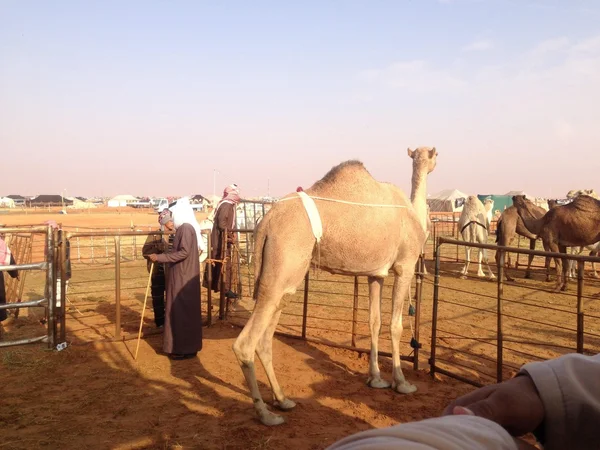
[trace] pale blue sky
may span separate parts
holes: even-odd
[[[154,195],[213,194],[213,169],[217,169],[217,191],[236,181],[246,197],[267,193],[267,179],[275,196],[291,192],[299,185],[308,187],[334,165],[350,158],[362,159],[375,178],[409,189],[411,168],[405,148],[436,145],[439,153],[438,167],[430,177],[429,193],[453,187],[469,193],[499,193],[522,189],[534,195],[561,197],[570,189],[598,188],[600,127],[598,123],[600,98],[600,1],[545,0],[245,1],[52,1],[0,0],[0,144],[3,165],[0,194],[58,193],[63,189],[74,195]]]

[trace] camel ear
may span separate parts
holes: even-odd
[[[414,151],[409,148],[407,150],[408,155],[410,158],[414,158],[415,151]]]
[[[435,156],[437,155],[436,149],[434,146],[429,152],[429,158],[431,159]]]

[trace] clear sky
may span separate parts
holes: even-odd
[[[411,163],[406,147],[437,146],[439,167],[430,175],[429,193],[454,187],[471,194],[524,190],[532,195],[562,197],[571,189],[598,188],[600,161],[600,2],[596,0],[448,0],[158,1],[0,0],[0,195],[58,193],[66,189],[68,195],[159,195],[212,194],[215,169],[218,194],[231,181],[239,184],[245,196],[270,194],[281,195],[312,184],[334,165],[347,159],[360,158],[375,177],[410,190]]]

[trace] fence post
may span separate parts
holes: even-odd
[[[45,296],[47,303],[47,325],[48,323],[47,334],[48,348],[52,349],[54,348],[55,316],[55,278],[53,230],[49,225],[46,232],[46,237],[45,241],[47,270],[46,271],[46,279]]]
[[[583,353],[584,345],[584,313],[582,310],[582,304],[584,281],[584,269],[585,261],[577,261],[578,268],[577,289],[577,353]]]
[[[108,254],[108,238],[109,237],[105,236],[105,257],[107,260],[109,259]],[[107,229],[105,227],[105,233],[107,233]]]
[[[79,237],[76,238],[77,246],[77,258],[78,262],[81,262],[80,242],[80,241]],[[76,231],[78,233],[79,233],[79,229],[77,226]]]
[[[417,343],[417,345],[414,349],[413,368],[415,371],[419,370],[419,346],[418,348],[419,339],[419,335],[420,311],[420,307],[422,296],[422,291],[424,267],[424,254],[422,253],[418,261],[418,270],[416,278],[415,297],[415,314],[414,337]]]
[[[359,287],[358,276],[354,276],[354,292],[353,313],[352,332],[351,343],[352,347],[356,347],[356,335],[357,321],[359,294]]]
[[[207,275],[206,279],[207,283],[207,325],[211,327],[212,321],[212,275],[213,263],[211,262],[212,256],[212,252],[211,233],[207,233],[207,261],[206,265],[207,271]]]
[[[94,241],[93,236],[94,235],[90,236],[91,248],[91,262],[94,263],[95,263],[94,254]]]
[[[60,299],[61,303],[60,310],[60,343],[66,342],[66,301],[67,297],[66,292],[66,282],[67,284],[66,276],[67,240],[65,231],[61,229],[59,246],[60,276],[61,281],[60,286]]]
[[[440,281],[440,244],[438,240],[438,237],[434,243],[435,253],[435,265],[433,301],[432,314],[432,327],[431,350],[429,363],[430,365],[430,373],[432,378],[435,379],[435,368],[437,328],[438,309],[438,305]]]
[[[503,282],[504,276],[504,271],[505,251],[500,250],[499,265],[497,279],[497,382],[500,383],[503,379],[503,340],[502,317]]]
[[[307,316],[308,306],[309,279],[310,270],[305,274],[304,293],[303,315],[302,322],[302,339],[306,339]]]
[[[121,257],[120,246],[120,236],[115,236],[115,298],[116,302],[115,319],[115,338],[120,340],[121,336],[121,315],[120,292],[120,261]]]
[[[226,304],[225,305],[226,300],[225,295],[226,279],[229,271],[227,267],[229,263],[227,247],[227,232],[224,232],[221,242],[222,254],[223,261],[221,266],[220,287],[219,320],[225,320],[226,316],[225,308]]]

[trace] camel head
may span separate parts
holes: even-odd
[[[438,153],[435,147],[420,147],[414,150],[407,148],[408,156],[413,159],[413,165],[420,169],[427,168],[427,174],[431,173],[436,167],[436,162]]]
[[[488,199],[485,199],[484,204],[483,202],[486,211],[488,212],[493,210],[494,202],[494,200],[490,198],[486,198]]]
[[[513,203],[514,206],[518,209],[520,209],[531,210],[535,205],[531,200],[527,199],[525,195],[516,195],[512,197]]]
[[[549,209],[553,209],[558,206],[558,201],[555,199],[551,199],[546,203],[548,203],[548,207]]]

